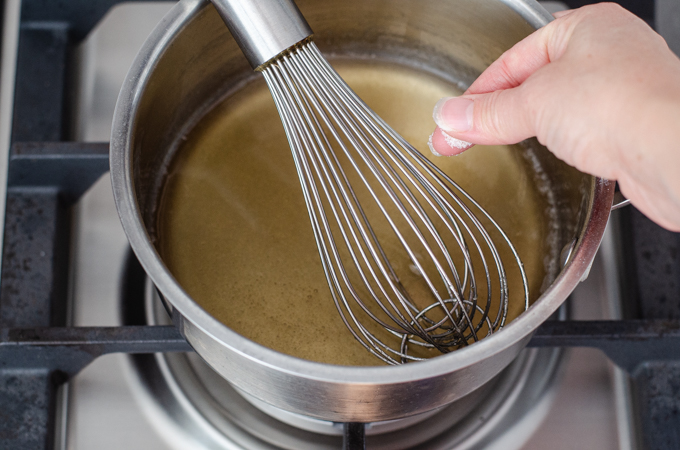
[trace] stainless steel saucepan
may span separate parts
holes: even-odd
[[[455,352],[420,363],[391,367],[341,367],[300,360],[271,350],[242,337],[213,318],[189,297],[165,266],[154,245],[159,190],[177,139],[215,100],[253,75],[251,68],[211,4],[206,0],[183,0],[176,4],[147,40],[126,78],[116,106],[111,142],[111,174],[116,204],[126,233],[135,254],[171,308],[175,324],[200,356],[235,387],[275,407],[328,421],[345,422],[374,422],[404,417],[438,408],[472,392],[503,370],[525,346],[535,329],[555,312],[588,271],[603,235],[615,190],[612,182],[584,175],[554,158],[547,150],[539,148],[533,152],[549,183],[556,208],[553,237],[567,259],[566,266],[550,282],[540,299],[501,332]],[[402,61],[466,84],[513,44],[551,20],[551,16],[532,0],[298,0],[298,6],[316,33],[315,40],[323,52]]]

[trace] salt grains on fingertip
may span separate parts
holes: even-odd
[[[447,134],[444,130],[440,129],[441,132],[444,137],[444,141],[449,147],[458,149],[459,150],[466,150],[474,145],[471,142],[463,141]],[[427,141],[427,145],[434,156],[442,156],[438,151],[434,149],[434,145],[432,145],[432,137],[435,135],[432,133]]]
[[[441,132],[443,136],[445,141],[451,148],[455,148],[463,150],[467,149],[473,145],[472,143],[455,138],[451,136],[442,130]]]
[[[442,130],[440,130],[444,138],[444,140],[449,147],[453,149],[464,150],[470,148],[474,144],[461,140],[457,139],[449,135]],[[428,142],[428,146],[432,154],[436,156],[443,156],[438,152],[436,151],[433,145],[433,139],[434,133],[429,136]],[[456,155],[460,153],[459,151]]]

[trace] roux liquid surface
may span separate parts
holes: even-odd
[[[320,362],[345,365],[378,365],[382,363],[362,347],[345,327],[332,300],[320,261],[294,165],[278,114],[264,81],[258,79],[226,98],[201,119],[183,140],[172,163],[163,191],[159,213],[159,250],[173,275],[190,296],[212,315],[238,333],[272,349],[298,357]],[[548,205],[536,187],[530,170],[519,149],[510,146],[476,147],[459,156],[448,158],[431,156],[426,142],[434,127],[431,115],[433,106],[440,97],[459,95],[460,91],[453,85],[429,74],[400,66],[372,61],[337,61],[332,64],[360,97],[396,130],[476,199],[501,225],[517,249],[526,269],[532,300],[538,297],[546,273],[549,225],[544,215]],[[510,274],[510,302],[508,322],[523,311],[523,293],[515,272]]]

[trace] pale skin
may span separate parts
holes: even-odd
[[[604,3],[557,14],[556,20],[527,37],[505,53],[480,76],[460,98],[443,102],[443,106],[435,111],[437,125],[432,140],[432,148],[441,155],[454,155],[466,150],[447,144],[442,133],[442,127],[452,137],[475,144],[494,145],[515,143],[534,136],[560,159],[586,173],[618,181],[623,194],[641,211],[658,224],[672,231],[680,231],[680,61],[670,50],[665,41],[640,19],[617,5]]]

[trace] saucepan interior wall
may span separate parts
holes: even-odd
[[[315,32],[315,41],[330,58],[377,59],[396,62],[435,74],[464,88],[492,61],[533,29],[506,6],[494,1],[481,2],[477,0],[425,1],[299,1],[299,6]],[[134,142],[132,156],[136,198],[149,235],[155,241],[158,200],[168,167],[180,140],[206,112],[223,98],[260,75],[253,72],[211,4],[204,2],[205,6],[171,40],[155,63],[152,74],[140,100],[134,125]],[[562,249],[575,235],[579,219],[587,207],[593,180],[561,162],[533,140],[526,145],[541,178],[536,181],[545,185],[557,209],[545,220],[551,220],[557,247]]]

